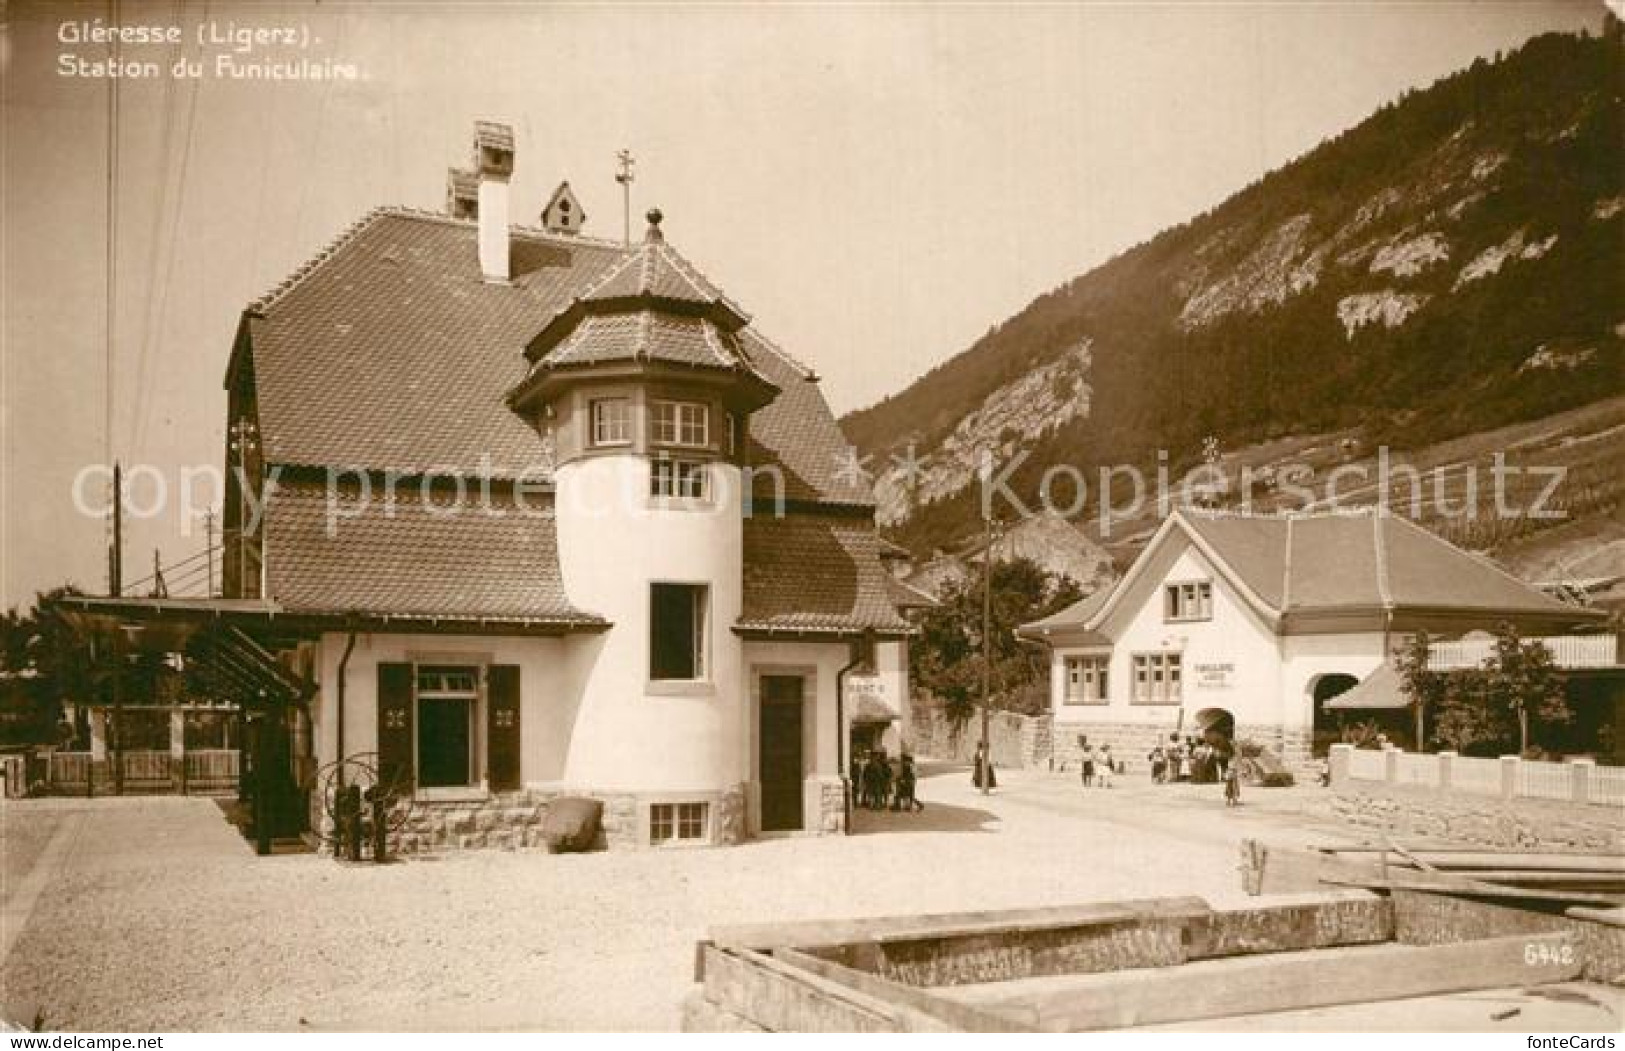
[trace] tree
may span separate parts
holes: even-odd
[[[1516,722],[1520,755],[1530,748],[1530,716],[1532,712],[1541,727],[1565,725],[1573,721],[1574,713],[1567,699],[1563,677],[1549,648],[1538,640],[1522,641],[1512,624],[1502,624],[1497,630],[1494,648],[1484,665],[1482,692],[1486,704]]]
[[[1504,623],[1497,628],[1493,650],[1480,667],[1439,672],[1428,668],[1429,636],[1421,631],[1400,650],[1395,662],[1410,701],[1431,718],[1436,738],[1458,752],[1505,750],[1515,742],[1520,755],[1530,747],[1532,713],[1535,725],[1542,728],[1572,723],[1574,715],[1566,695],[1563,678],[1549,649],[1537,640],[1523,642],[1512,625]]]
[[[1395,655],[1395,666],[1410,704],[1417,729],[1417,747],[1421,749],[1424,739],[1424,730],[1429,714],[1433,717],[1436,736],[1458,750],[1465,748],[1464,736],[1471,740],[1473,729],[1452,719],[1447,727],[1439,721],[1444,717],[1449,684],[1444,674],[1431,670],[1429,662],[1431,638],[1426,631],[1420,631],[1406,642]]]
[[[1043,707],[1034,688],[1045,681],[1047,664],[1040,652],[1015,638],[1016,628],[1072,604],[1083,596],[1077,584],[1066,576],[1048,572],[1027,558],[994,563],[992,573],[991,650],[992,707],[1034,714]],[[951,722],[962,726],[980,704],[982,664],[982,577],[978,572],[947,583],[939,597],[939,605],[921,616],[921,635],[911,647],[911,677],[918,686],[941,699]]]

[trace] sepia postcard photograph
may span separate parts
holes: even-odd
[[[1125,0],[1031,3],[0,0],[0,1030],[8,1048],[126,1051],[303,1044],[430,1049],[446,1035],[533,1048],[538,1034],[1082,1034],[1105,1047],[1241,1048],[1305,1033],[1331,1051],[1414,1033],[1447,1048],[1616,1049],[1625,1012],[1625,0]]]

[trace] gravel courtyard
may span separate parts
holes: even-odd
[[[1155,787],[1134,778],[1111,790],[1084,791],[1072,775],[1002,772],[1003,786],[989,798],[975,792],[962,768],[926,767],[921,784],[923,814],[859,814],[858,834],[842,838],[780,838],[727,849],[679,849],[572,856],[477,851],[385,866],[346,866],[310,854],[257,858],[211,800],[179,798],[10,801],[0,808],[0,872],[6,954],[0,974],[7,1017],[26,1020],[41,1011],[48,1028],[121,1030],[296,1029],[672,1029],[690,982],[694,943],[712,924],[1031,906],[1130,897],[1197,893],[1214,901],[1238,898],[1237,843],[1245,835],[1311,840],[1332,834],[1316,817],[1318,789],[1257,791],[1236,811],[1223,808],[1216,786]]]

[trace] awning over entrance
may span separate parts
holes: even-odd
[[[899,719],[899,713],[883,700],[871,694],[859,695],[850,719],[852,725],[875,724],[888,724]]]
[[[1385,662],[1355,686],[1325,702],[1324,709],[1334,711],[1361,710],[1393,710],[1406,708],[1410,705],[1399,674],[1391,664]]]

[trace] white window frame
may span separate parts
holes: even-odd
[[[589,403],[590,433],[590,445],[594,447],[616,447],[632,445],[632,400],[623,396],[593,398]],[[618,416],[611,416],[607,410],[618,409]]]
[[[666,457],[660,457],[650,461],[650,495],[656,499],[707,500],[710,492],[710,467],[705,461]]]
[[[484,785],[482,755],[485,744],[483,731],[485,674],[483,665],[453,662],[424,661],[413,664],[412,759],[415,781],[419,775],[422,761],[420,746],[421,729],[423,724],[421,702],[425,700],[446,700],[466,702],[468,710],[469,734],[468,781],[461,785],[420,786],[418,794],[427,796],[479,789]],[[444,676],[452,673],[466,673],[472,677],[472,687],[444,686]],[[424,675],[438,673],[443,676],[441,686],[424,689]]]
[[[1177,651],[1150,651],[1131,654],[1131,702],[1137,704],[1180,704],[1183,698],[1183,679],[1182,654]]]
[[[650,439],[653,443],[684,448],[710,448],[710,406],[704,402],[663,399],[653,399],[649,404]]]
[[[708,801],[688,800],[681,801],[654,802],[649,805],[648,840],[651,846],[704,843],[709,840],[710,805]]]
[[[1065,686],[1063,693],[1063,703],[1069,705],[1109,704],[1110,655],[1085,654],[1066,656],[1064,660]]]
[[[1164,586],[1164,622],[1186,622],[1211,620],[1213,615],[1212,582],[1205,580],[1170,582]]]

